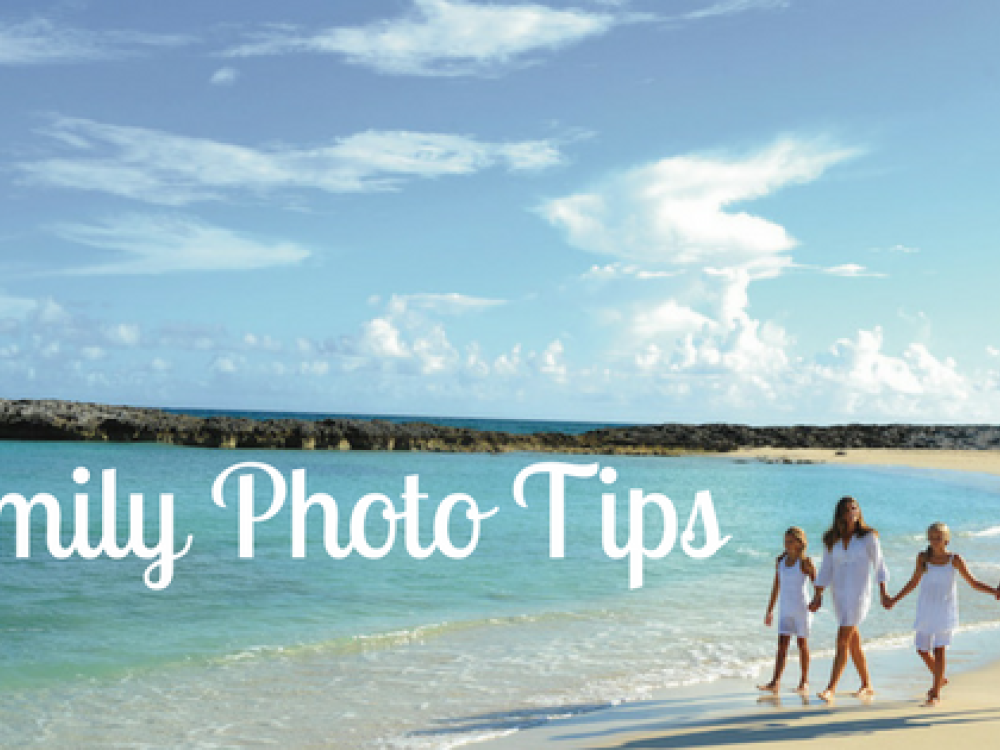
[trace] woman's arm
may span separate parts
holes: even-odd
[[[998,595],[998,590],[989,586],[974,578],[968,570],[964,560],[957,554],[953,554],[953,565],[974,590],[978,591],[996,596]]]
[[[887,609],[890,609],[897,603],[914,590],[919,583],[925,571],[924,560],[924,553],[922,552],[917,555],[915,569],[911,578],[899,593],[894,597],[890,597]]]
[[[882,604],[887,609],[892,606],[891,600],[886,585],[889,579],[889,573],[882,554],[881,547],[877,534],[873,531],[866,536],[866,548],[870,562],[875,570],[876,576],[876,580],[879,586]]]
[[[765,617],[765,625],[769,626],[772,625],[773,619],[773,610],[779,594],[780,586],[780,574],[776,567],[774,580],[767,610]]]

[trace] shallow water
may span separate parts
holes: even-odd
[[[805,527],[815,548],[839,495],[858,496],[868,520],[879,529],[896,590],[908,579],[927,524],[944,519],[975,574],[992,585],[1000,578],[1000,478],[931,471],[816,465],[781,466],[708,458],[204,450],[166,446],[0,442],[0,492],[55,494],[67,515],[77,491],[91,494],[92,542],[98,541],[100,471],[117,469],[119,540],[125,541],[127,493],[143,492],[150,514],[161,491],[175,495],[177,548],[189,533],[195,538],[165,591],[151,591],[143,584],[144,559],[52,560],[46,553],[41,512],[32,525],[32,558],[14,558],[14,511],[0,513],[0,719],[7,743],[18,746],[88,745],[229,747],[255,745],[363,747],[448,747],[559,715],[641,698],[665,687],[753,673],[772,659],[774,634],[761,624],[783,531],[791,523]],[[392,551],[382,559],[331,559],[324,551],[319,511],[308,516],[308,557],[292,559],[290,508],[257,527],[254,559],[239,559],[235,479],[227,486],[226,509],[212,503],[211,483],[225,468],[242,461],[264,461],[289,479],[293,469],[305,469],[309,493],[326,492],[338,502],[341,544],[347,543],[350,510],[365,493],[385,493],[400,511],[405,475],[418,474],[423,493],[420,543],[431,541],[434,510],[449,492],[471,494],[481,510],[500,509],[482,525],[478,546],[468,559],[410,558],[400,529]],[[710,490],[722,529],[732,540],[709,560],[690,559],[676,546],[665,559],[646,561],[644,587],[630,591],[627,561],[607,559],[601,547],[601,492],[615,492],[619,505],[619,541],[625,540],[624,514],[629,487],[669,496],[684,530],[697,491]],[[519,470],[543,460],[613,466],[619,479],[608,487],[596,479],[567,479],[565,559],[549,559],[547,483],[537,477],[526,484],[528,508],[516,506],[510,489]],[[908,647],[915,596],[889,613],[873,610],[863,630],[875,646]],[[997,603],[962,586],[962,623],[976,630],[1000,625]],[[814,644],[832,643],[833,619],[822,610],[814,625]],[[459,504],[451,526],[457,547],[469,542],[469,525]],[[387,537],[377,504],[368,521],[369,542],[376,547]],[[269,485],[256,473],[257,513],[270,501]],[[70,478],[78,465],[90,469],[91,482],[79,487]],[[648,511],[646,537],[657,538],[660,520]],[[146,530],[149,545],[158,537],[154,523]]]

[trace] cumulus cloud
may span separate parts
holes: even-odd
[[[257,148],[177,135],[144,128],[103,124],[88,120],[66,118],[58,120],[45,132],[71,151],[71,155],[20,163],[18,170],[30,184],[103,192],[145,202],[176,206],[203,201],[218,201],[246,193],[262,195],[291,190],[316,190],[329,193],[346,193],[397,190],[406,180],[472,174],[495,166],[526,173],[557,165],[562,158],[557,146],[549,141],[486,143],[461,135],[399,131],[368,131],[335,140],[329,145],[306,148],[275,146]]]
[[[532,54],[556,50],[606,33],[618,24],[634,20],[638,17],[591,12],[579,9],[559,10],[536,4],[476,4],[459,0],[414,0],[413,11],[407,16],[358,27],[335,27],[318,32],[292,27],[276,27],[227,52],[232,57],[307,53],[336,55],[348,63],[364,66],[384,74],[432,76],[451,76],[494,73],[531,59]]]
[[[150,49],[183,45],[192,42],[191,37],[149,34],[133,31],[95,31],[62,26],[42,17],[19,22],[0,22],[0,65],[20,66],[85,62],[125,58],[142,54]]]
[[[309,250],[290,242],[268,242],[250,238],[221,227],[210,225],[188,217],[135,214],[113,218],[99,224],[64,224],[54,227],[52,231],[63,240],[125,255],[123,259],[111,262],[80,266],[65,273],[81,275],[122,275],[158,274],[187,271],[225,271],[258,269],[299,263],[310,255]]]
[[[824,356],[818,358],[814,371],[818,379],[816,392],[821,393],[826,390],[835,403],[830,406],[842,413],[892,415],[896,418],[921,417],[929,413],[948,416],[967,414],[972,406],[973,383],[958,371],[957,363],[951,358],[940,359],[932,354],[923,344],[915,343],[908,345],[901,356],[893,356],[883,351],[883,332],[879,326],[871,330],[860,330],[855,339],[839,339]],[[831,388],[822,388],[823,382]]]
[[[829,167],[857,154],[858,150],[787,137],[769,147],[745,156],[696,155],[671,157],[612,178],[590,190],[550,201],[540,208],[542,215],[553,225],[563,230],[570,244],[587,251],[642,262],[666,263],[681,266],[715,265],[721,267],[761,263],[770,265],[788,263],[786,255],[797,243],[783,227],[761,217],[731,209],[736,204],[761,198],[789,185],[805,183],[818,179]]]

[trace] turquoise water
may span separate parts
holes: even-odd
[[[194,540],[165,591],[150,591],[143,582],[146,559],[53,560],[47,555],[41,511],[32,524],[32,558],[16,559],[14,509],[0,513],[0,716],[5,744],[16,746],[240,746],[253,743],[347,747],[451,747],[542,719],[644,697],[664,687],[755,673],[772,659],[774,634],[761,625],[784,527],[804,526],[816,547],[839,495],[853,493],[881,535],[896,590],[907,580],[928,523],[944,519],[975,574],[994,585],[1000,577],[1000,478],[944,472],[817,465],[779,466],[704,458],[205,450],[154,445],[0,443],[0,493],[53,493],[64,510],[63,544],[70,542],[73,492],[91,496],[92,543],[99,541],[99,473],[112,467],[117,471],[119,542],[126,541],[128,492],[145,494],[149,545],[155,543],[157,498],[164,491],[175,495],[176,549],[190,533]],[[483,521],[477,548],[467,559],[410,558],[400,529],[391,552],[383,559],[330,559],[323,546],[323,523],[316,510],[308,518],[307,558],[291,558],[291,503],[257,528],[254,559],[238,558],[236,480],[226,485],[226,509],[212,503],[211,483],[224,469],[244,460],[268,463],[289,480],[293,469],[305,469],[309,493],[324,492],[336,499],[341,515],[339,542],[347,544],[350,510],[365,493],[385,493],[401,511],[404,476],[418,474],[423,493],[420,542],[430,543],[435,508],[449,493],[464,492],[497,515]],[[668,495],[683,531],[698,491],[710,490],[723,533],[733,539],[710,560],[689,559],[677,545],[664,559],[646,561],[644,587],[629,591],[628,563],[606,558],[601,545],[601,492],[617,494],[620,543],[624,541],[628,488]],[[542,460],[612,466],[619,478],[610,486],[595,478],[566,480],[566,559],[549,559],[547,483],[537,477],[526,484],[528,508],[517,507],[510,489],[519,470]],[[889,613],[873,610],[863,630],[867,642],[882,648],[908,647],[915,596]],[[962,626],[978,630],[1000,626],[1000,606],[962,586]],[[832,643],[833,620],[821,611],[814,630],[815,650]],[[450,529],[457,547],[469,542],[469,525],[459,504]],[[377,505],[368,520],[368,541],[378,547],[387,533]],[[271,498],[264,474],[255,474],[258,514]],[[78,465],[91,471],[90,483],[76,485],[71,476]],[[646,537],[658,538],[660,520],[648,513]]]

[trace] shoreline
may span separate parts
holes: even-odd
[[[808,448],[767,448],[742,448],[719,457],[740,460],[761,460],[774,463],[793,462],[804,462],[872,466],[900,467],[982,473],[1000,476],[1000,450],[952,450],[913,448],[903,449],[881,448],[818,449]]]
[[[715,682],[659,691],[652,698],[551,722],[482,743],[490,750],[651,750],[660,748],[725,747],[740,750],[787,750],[803,747],[825,750],[860,747],[875,750],[936,750],[946,742],[958,746],[989,746],[1000,732],[1000,646],[993,628],[977,632],[959,632],[948,652],[950,681],[937,708],[922,707],[921,697],[930,684],[930,675],[909,646],[892,649],[866,649],[878,695],[870,704],[847,696],[857,678],[849,663],[835,701],[828,705],[815,697],[830,669],[830,657],[812,659],[810,693],[805,701],[786,688],[778,700],[761,699],[756,684],[767,679],[764,673],[752,679],[723,678]],[[775,463],[822,463],[954,471],[1000,476],[1000,451],[913,449],[819,449],[743,448],[718,458]],[[786,687],[794,684],[798,674],[798,660],[791,654],[784,674]]]

